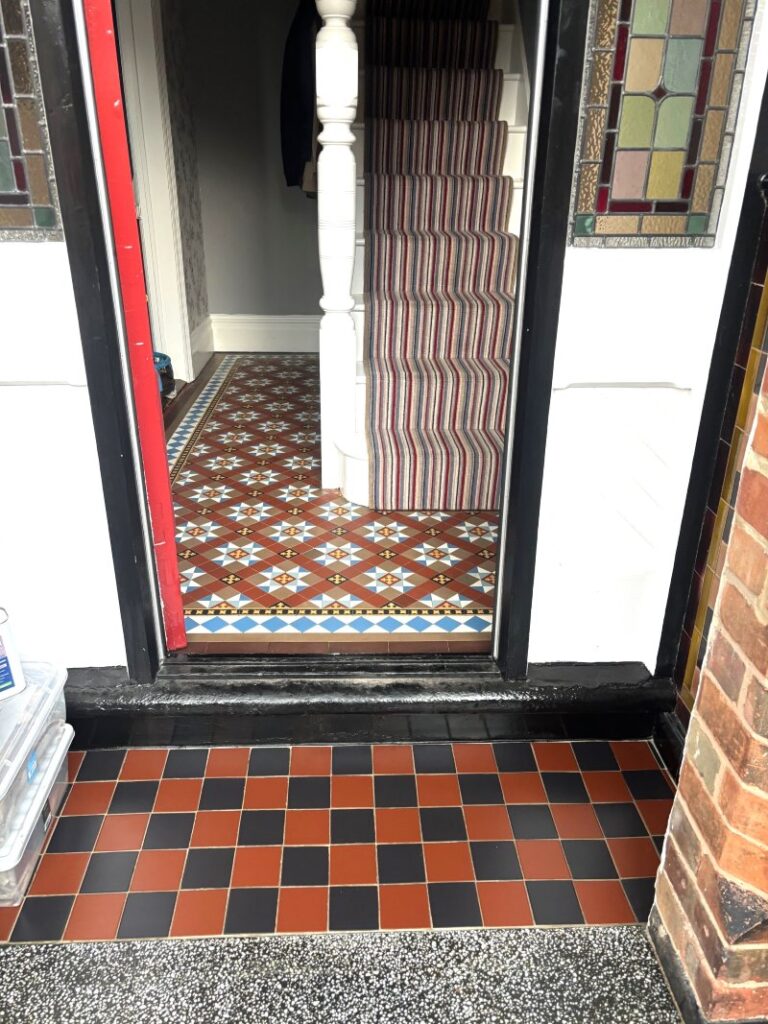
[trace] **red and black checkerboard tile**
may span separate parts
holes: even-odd
[[[14,941],[69,940],[403,928],[627,923],[646,920],[674,789],[645,742],[506,742],[354,746],[99,750],[70,755],[72,786],[21,908],[0,908],[0,939]]]

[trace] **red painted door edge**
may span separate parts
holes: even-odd
[[[153,350],[140,237],[136,213],[114,24],[110,0],[85,0],[84,8],[97,115],[114,238],[139,439],[167,646],[170,651],[187,645],[175,540],[175,526],[160,396],[153,358]]]

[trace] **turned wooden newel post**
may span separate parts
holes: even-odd
[[[337,488],[341,486],[341,463],[339,449],[354,433],[354,400],[357,358],[352,289],[355,248],[356,163],[353,150],[354,136],[351,128],[356,116],[358,89],[358,53],[356,37],[348,22],[355,12],[356,0],[315,0],[324,24],[316,41],[316,89],[318,117],[323,127],[319,137],[322,148],[318,161],[318,227],[320,266],[324,293],[320,303],[323,313],[320,330],[321,423],[322,439],[322,487]]]

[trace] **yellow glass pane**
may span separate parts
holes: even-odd
[[[625,87],[627,92],[631,93],[640,92],[651,92],[659,85],[664,45],[664,40],[652,38],[634,38],[630,45]]]
[[[652,155],[646,194],[648,199],[675,199],[679,198],[682,171],[685,157],[685,151],[673,151],[669,152],[654,152]]]

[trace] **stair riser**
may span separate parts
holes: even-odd
[[[509,24],[499,25],[496,53],[495,67],[507,73],[521,72],[519,53],[519,49],[516,26]],[[354,26],[357,39],[359,54],[364,55],[364,24],[360,22]]]

